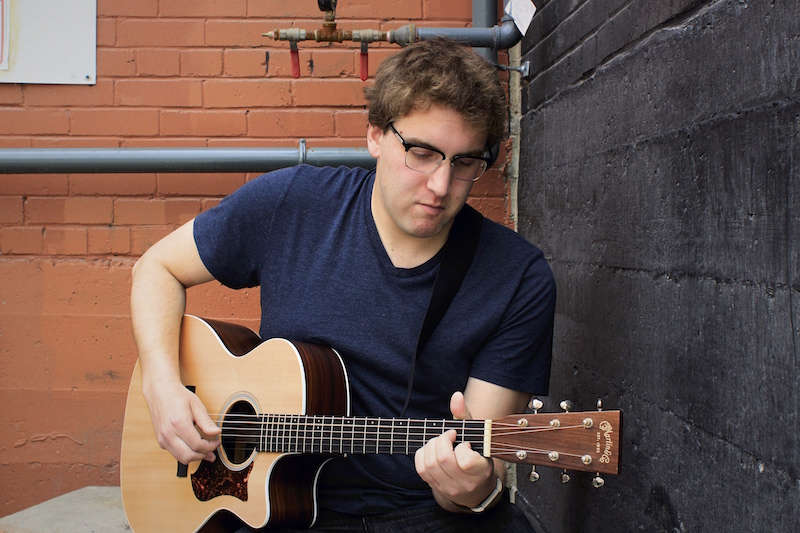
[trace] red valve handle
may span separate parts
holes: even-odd
[[[292,74],[293,78],[299,78],[300,74],[299,53],[296,42],[290,42],[290,51],[292,70]]]
[[[361,43],[360,66],[360,76],[362,81],[366,81],[368,79],[369,69],[368,64],[368,60],[367,43]]]

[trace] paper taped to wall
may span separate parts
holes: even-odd
[[[505,5],[504,9],[505,13],[511,17],[514,21],[521,34],[525,36],[537,8],[536,7],[531,0],[511,0]]]

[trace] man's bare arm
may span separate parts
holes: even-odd
[[[213,459],[213,450],[219,445],[219,430],[209,417],[205,408],[196,396],[188,391],[180,381],[178,357],[180,325],[185,310],[186,288],[215,279],[202,264],[194,239],[192,220],[151,247],[137,262],[132,272],[131,309],[134,337],[139,354],[143,377],[143,392],[149,406],[157,438],[161,446],[183,463],[205,458]]]

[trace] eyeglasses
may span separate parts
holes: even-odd
[[[444,160],[448,159],[443,152],[431,147],[419,145],[407,142],[394,127],[392,123],[388,123],[389,127],[401,143],[406,152],[405,165],[410,169],[425,174],[429,174],[435,171]],[[490,158],[474,156],[457,155],[450,158],[450,164],[454,178],[464,181],[476,181],[481,177],[492,162]]]

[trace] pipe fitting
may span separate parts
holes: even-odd
[[[417,31],[415,25],[409,24],[396,29],[388,31],[388,41],[399,45],[403,47],[410,45],[417,41]]]
[[[297,42],[306,40],[307,36],[307,32],[305,29],[293,28],[287,29],[278,29],[264,33],[263,35],[277,41],[284,41]]]
[[[408,25],[389,31],[388,40],[401,46],[406,46],[418,41],[429,40],[438,37],[446,37],[470,46],[487,48],[498,50],[511,48],[521,40],[522,36],[511,17],[503,17],[502,24],[487,28],[417,28],[413,25]]]
[[[368,43],[384,41],[388,40],[388,32],[382,32],[378,30],[367,29],[365,30],[352,30],[352,40],[357,42]]]

